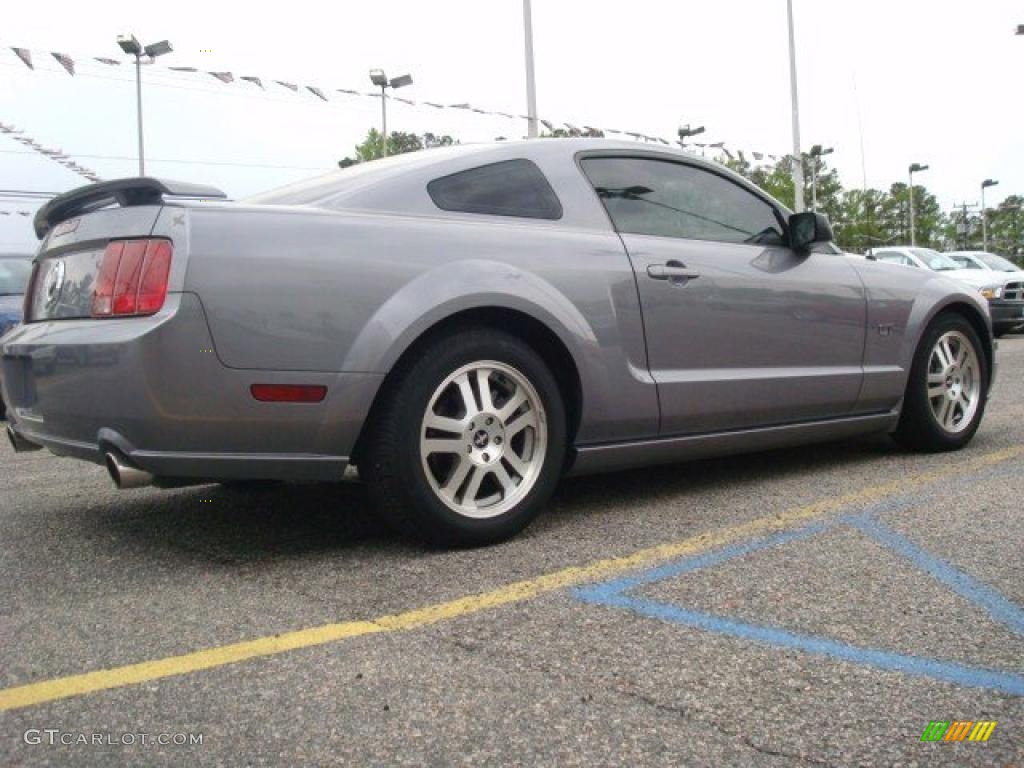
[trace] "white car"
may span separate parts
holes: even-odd
[[[872,248],[864,255],[867,259],[940,272],[946,276],[970,285],[980,291],[988,301],[993,323],[994,336],[1002,336],[1024,323],[1024,272],[1008,261],[992,254],[980,252],[962,252],[943,254],[927,247],[886,247]],[[1002,268],[988,267],[987,262],[997,260],[1002,263]]]

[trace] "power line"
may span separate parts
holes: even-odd
[[[318,166],[302,166],[267,164],[242,162],[191,160],[160,158],[147,158],[147,161],[156,162],[218,166],[228,166],[273,169],[318,171],[330,170],[330,167]],[[78,158],[126,161],[136,162],[137,158],[133,156],[122,156],[95,154],[86,154],[75,152],[70,154]],[[32,155],[36,154],[35,152],[20,150],[0,150],[0,153]]]

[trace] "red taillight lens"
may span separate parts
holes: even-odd
[[[167,291],[170,266],[173,250],[170,241],[157,239],[112,241],[105,250],[95,284],[92,308],[92,317],[128,316],[153,314],[163,306]]]
[[[327,386],[313,385],[288,385],[252,384],[250,390],[252,395],[257,401],[270,402],[318,403],[324,400],[327,390]]]
[[[162,308],[168,290],[168,280],[172,255],[172,247],[169,241],[162,240],[154,240],[149,242],[138,291],[137,313],[141,315],[152,314],[158,311]]]

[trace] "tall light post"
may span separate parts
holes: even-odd
[[[802,159],[800,143],[799,112],[794,28],[792,0],[787,1],[789,48],[792,116],[793,150],[793,167],[792,172],[795,191],[795,211],[800,213],[804,208],[803,185],[804,179],[802,165]]]
[[[411,76],[407,74],[389,80],[383,70],[379,69],[372,69],[369,74],[372,83],[381,88],[382,118],[382,156],[386,157],[388,153],[387,139],[386,92],[386,88],[398,88],[410,85],[413,81]]]
[[[135,56],[136,69],[138,150],[139,173],[140,177],[145,175],[143,125],[141,70],[143,54],[149,58],[147,63],[151,63],[158,57],[173,51],[171,44],[166,40],[144,46],[140,44],[133,34],[118,36],[117,42],[124,53]]]
[[[911,246],[916,245],[915,237],[914,214],[914,188],[913,177],[914,173],[928,170],[930,166],[917,163],[913,163],[908,167],[909,182],[908,193],[910,234]]]
[[[983,238],[983,251],[987,251],[987,210],[985,204],[985,190],[990,187],[996,186],[999,182],[992,179],[985,179],[981,185],[981,207]]]
[[[526,79],[528,129],[528,138],[536,138],[538,134],[538,121],[536,105],[536,98],[533,45],[532,18],[531,0],[523,0]]]
[[[812,166],[811,170],[812,176],[812,211],[816,212],[817,204],[816,184],[819,160],[823,156],[828,155],[834,152],[834,147],[823,148],[819,143],[812,146],[809,154],[812,158]]]
[[[693,128],[688,124],[678,129],[679,143],[682,148],[685,148],[685,139],[704,133],[706,127],[700,126]]]

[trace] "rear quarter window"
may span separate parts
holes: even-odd
[[[544,175],[534,163],[525,159],[515,159],[485,165],[441,177],[428,183],[427,190],[436,207],[447,211],[527,218],[555,220],[562,217],[562,205]]]

